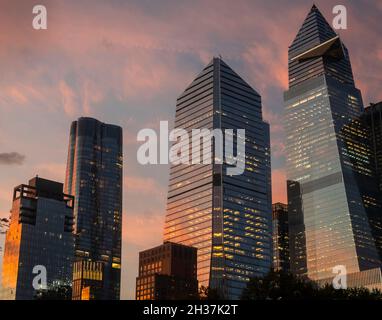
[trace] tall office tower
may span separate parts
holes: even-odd
[[[313,6],[289,49],[289,89],[284,93],[285,109],[288,197],[291,267],[293,273],[307,275],[310,279],[331,282],[334,276],[333,268],[337,266],[345,266],[348,276],[348,286],[381,286],[381,261],[376,242],[380,206],[377,200],[377,191],[366,130],[359,119],[363,110],[361,93],[355,86],[348,51],[337,34],[333,30],[317,8]]]
[[[290,270],[289,242],[288,210],[287,205],[282,203],[276,203],[272,205],[273,236],[273,267],[275,271],[289,272]]]
[[[163,243],[165,244],[140,252],[139,255],[139,273],[136,282],[136,300],[168,300],[191,299],[196,299],[198,295],[197,266],[197,249],[179,244],[168,242]]]
[[[165,241],[175,242],[198,248],[198,277],[199,285],[215,289],[224,297],[230,299],[238,298],[250,277],[263,275],[270,270],[272,259],[272,227],[270,165],[270,148],[269,125],[262,120],[261,96],[242,79],[220,58],[214,58],[180,96],[177,100],[175,123],[175,128],[183,128],[189,132],[193,129],[234,129],[234,151],[237,144],[236,129],[245,129],[245,172],[239,175],[227,175],[227,158],[222,165],[215,160],[210,163],[171,165],[164,235]]]
[[[90,298],[97,300],[112,300],[120,298],[122,207],[122,128],[116,126],[103,123],[91,118],[80,118],[71,124],[65,188],[65,192],[75,196],[74,214],[75,218],[75,257],[73,291],[73,299],[78,299],[86,292],[90,292]],[[102,269],[102,284],[100,289],[99,276],[100,268]]]
[[[373,154],[375,169],[378,179],[379,188],[382,192],[382,101],[374,104],[370,104],[370,106],[366,107],[363,116],[367,126],[371,142],[372,154]]]
[[[38,285],[44,283],[39,281],[38,276],[46,274],[48,290],[58,286],[72,286],[72,270],[74,251],[74,245],[73,226],[74,222],[73,211],[73,197],[63,193],[63,185],[64,184],[36,177],[29,181],[28,185],[23,184],[14,188],[10,225],[6,235],[2,274],[2,299],[29,300],[35,299],[40,287]],[[41,268],[45,268],[46,272]]]

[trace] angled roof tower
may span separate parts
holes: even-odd
[[[171,165],[168,193],[167,210],[164,232],[164,240],[179,243],[197,248],[197,274],[199,285],[216,289],[222,297],[229,299],[238,299],[250,278],[263,276],[270,270],[272,259],[272,227],[270,149],[269,125],[263,121],[261,99],[257,92],[220,58],[215,57],[192,82],[176,100],[175,128],[182,128],[192,135],[192,130],[219,129],[226,135],[226,130],[233,130],[233,136],[237,136],[238,129],[245,129],[245,171],[237,175],[229,175],[227,171],[230,165],[226,156],[223,164],[213,161],[209,163],[180,163]],[[190,155],[200,156],[201,152],[191,150]],[[203,145],[203,156],[208,147]]]
[[[382,288],[381,263],[382,251],[380,246],[382,235],[380,227],[382,223],[380,197],[373,169],[371,151],[365,128],[359,118],[363,110],[362,94],[355,86],[348,52],[341,40],[317,8],[313,5],[289,49],[289,89],[284,93],[286,150],[286,170],[288,201],[288,215],[290,266],[292,273],[304,275],[322,284],[326,283],[331,284],[333,280],[333,267],[346,266],[348,287]],[[372,204],[368,199],[375,199]]]
[[[315,5],[313,5],[291,45],[288,50],[289,62],[289,86],[292,87],[310,78],[313,78],[324,74],[330,75],[340,81],[354,86],[353,76],[349,57],[347,49],[343,44],[339,37]]]

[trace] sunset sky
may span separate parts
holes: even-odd
[[[161,244],[167,191],[168,165],[141,166],[136,160],[137,147],[136,134],[142,128],[158,129],[160,120],[174,121],[176,98],[214,56],[218,55],[262,95],[264,119],[271,123],[273,201],[285,201],[283,109],[282,95],[287,86],[287,50],[312,5],[312,1],[292,0],[215,0],[160,0],[58,1],[0,0],[0,218],[9,216],[13,188],[36,175],[63,182],[65,171],[70,122],[81,116],[92,116],[104,122],[122,125],[124,132],[124,182],[122,298],[134,298],[138,251]],[[351,1],[326,0],[314,2],[331,24],[333,18],[332,9],[335,4],[344,4],[348,11],[348,29],[339,32],[350,53],[357,87],[362,90],[365,105],[382,100],[382,44],[380,32],[380,20],[382,16],[382,1],[361,0]],[[37,31],[32,28],[32,9],[34,4],[45,4],[48,11],[48,29]],[[4,239],[0,236],[1,247]]]

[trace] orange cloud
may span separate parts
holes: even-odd
[[[6,211],[10,204],[12,187],[37,173],[62,182],[65,171],[64,165],[52,163],[56,159],[66,161],[67,135],[70,121],[81,115],[89,115],[111,123],[124,123],[127,174],[124,183],[124,261],[129,267],[122,272],[128,280],[123,282],[124,290],[133,289],[138,250],[161,243],[167,181],[149,177],[145,168],[130,169],[135,157],[135,128],[156,127],[159,121],[173,116],[177,97],[213,55],[220,55],[261,94],[264,107],[264,118],[271,123],[272,153],[273,158],[283,156],[284,150],[282,120],[282,92],[287,86],[287,50],[311,5],[283,0],[273,1],[218,0],[214,1],[120,1],[113,4],[103,1],[50,1],[48,5],[48,30],[39,33],[31,28],[31,8],[36,3],[32,0],[17,1],[3,0],[0,21],[6,31],[0,31],[0,60],[2,64],[0,82],[1,144],[7,143],[27,149],[28,159],[36,159],[11,173],[0,172],[0,181],[6,190],[0,190],[0,211]],[[378,8],[371,3],[348,1],[349,29],[340,33],[350,51],[358,86],[362,89],[365,101],[382,99],[380,87],[382,51],[379,30]],[[273,201],[286,201],[285,174],[281,168],[272,172]],[[323,11],[330,21],[332,2],[322,0]],[[23,113],[14,110],[23,106]],[[287,4],[289,10],[279,10]]]

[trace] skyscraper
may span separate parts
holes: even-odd
[[[62,193],[64,184],[36,177],[29,181],[28,185],[23,184],[14,188],[11,216],[11,222],[6,236],[2,275],[3,299],[31,300],[36,298],[38,288],[33,286],[34,278],[39,275],[44,276],[41,267],[46,269],[47,289],[59,286],[72,286],[72,271],[74,251],[73,220],[73,197]],[[36,284],[44,284],[38,280]]]
[[[285,109],[288,197],[291,256],[291,268],[294,273],[307,275],[314,280],[330,280],[334,278],[333,267],[344,266],[348,273],[348,286],[369,285],[381,286],[381,265],[380,250],[376,243],[378,231],[378,222],[381,218],[374,173],[371,165],[370,148],[365,129],[360,120],[363,107],[361,93],[355,86],[348,50],[317,8],[313,6],[289,49],[289,89],[284,93]]]
[[[273,236],[273,266],[274,270],[278,271],[289,272],[290,268],[289,243],[289,236],[288,213],[288,208],[286,204],[280,203],[276,203],[272,205]]]
[[[165,244],[140,252],[139,255],[139,273],[136,282],[136,300],[167,300],[190,299],[196,299],[198,295],[197,266],[197,249],[179,244],[168,242],[163,243]]]
[[[120,294],[122,208],[122,128],[117,126],[103,123],[91,118],[80,118],[71,124],[65,187],[65,192],[75,196],[75,203],[74,208],[76,237],[75,242],[75,281],[73,285],[73,298],[82,297],[82,290],[88,291],[93,299],[105,299],[110,300],[119,299]],[[99,283],[99,272],[102,268],[102,289]],[[86,272],[78,272],[86,267]],[[93,282],[95,288],[90,287]]]
[[[189,132],[193,129],[245,129],[245,172],[240,175],[228,175],[226,170],[229,165],[225,162],[221,164],[214,162],[210,164],[171,165],[164,236],[165,241],[175,242],[198,248],[198,277],[199,285],[217,289],[221,296],[231,299],[238,298],[250,277],[263,275],[270,270],[272,259],[271,247],[272,239],[272,225],[270,167],[270,148],[269,125],[262,120],[261,96],[241,78],[221,58],[214,58],[179,97],[177,101],[175,121],[175,128],[183,128]]]
[[[363,116],[364,121],[366,122],[366,126],[368,130],[370,139],[370,143],[374,160],[375,171],[378,179],[379,188],[382,192],[382,101],[377,103],[373,103],[366,107]]]

